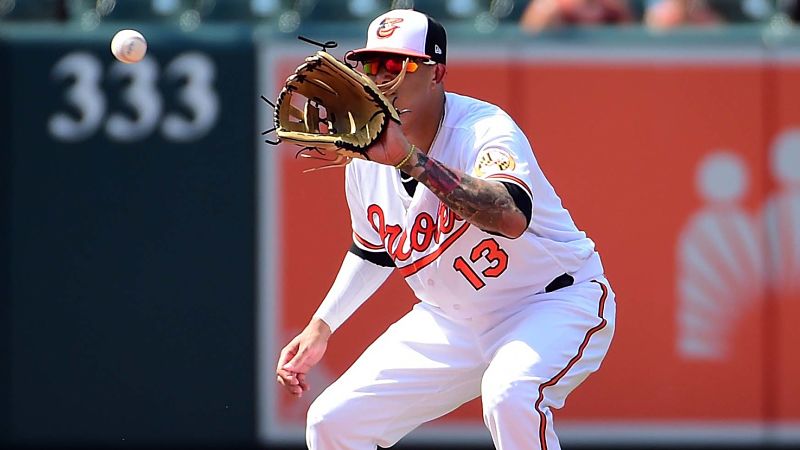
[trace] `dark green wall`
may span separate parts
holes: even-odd
[[[253,46],[248,33],[228,30],[219,34],[205,33],[202,43],[190,34],[149,33],[150,53],[160,69],[151,94],[162,99],[164,112],[153,131],[128,143],[112,139],[103,129],[112,112],[136,121],[138,112],[122,96],[132,79],[112,76],[113,61],[107,47],[114,30],[99,30],[91,33],[63,30],[19,35],[5,32],[0,42],[2,99],[1,106],[0,199],[4,199],[0,245],[2,384],[0,415],[4,440],[31,445],[211,445],[223,443],[251,443],[254,435],[254,192],[255,92]],[[64,96],[75,82],[75,77],[55,78],[54,66],[64,56],[77,51],[100,63],[102,78],[97,86],[109,109],[97,130],[72,143],[56,139],[48,130],[48,122],[58,111],[80,120],[80,111]],[[184,142],[166,138],[161,132],[165,114],[172,113],[191,121],[194,107],[179,97],[189,78],[167,76],[167,68],[179,55],[197,51],[208,57],[217,73],[211,87],[219,101],[220,115],[209,129]]]
[[[8,149],[10,143],[11,136],[10,119],[10,110],[7,99],[10,95],[8,53],[7,44],[0,39],[0,106],[0,162],[0,437],[9,435],[10,429],[11,413],[9,408],[11,392],[10,379],[11,370],[10,351],[10,262],[9,254],[10,238],[9,232],[10,204],[11,153]]]

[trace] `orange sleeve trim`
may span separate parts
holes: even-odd
[[[518,178],[514,176],[508,174],[502,173],[493,174],[485,178],[488,179],[503,179],[514,183],[525,189],[532,198],[533,196],[531,189],[525,182]]]
[[[546,414],[539,408],[544,398],[544,389],[555,385],[559,380],[563,378],[566,374],[580,359],[591,337],[606,326],[607,322],[603,315],[604,308],[608,293],[607,287],[602,283],[592,279],[592,282],[596,283],[602,288],[602,294],[599,303],[598,316],[601,320],[598,325],[588,330],[582,342],[579,347],[576,355],[568,362],[567,366],[560,371],[552,378],[539,386],[539,393],[537,401],[535,403],[535,408],[540,418],[538,436],[539,434],[540,448],[543,450],[547,450],[546,433],[547,423]]]
[[[436,251],[423,257],[408,265],[398,269],[399,273],[404,277],[410,276],[416,273],[437,259],[445,251],[459,238],[462,236],[469,227],[469,223],[466,222],[446,239],[442,243]]]
[[[353,232],[353,237],[355,242],[365,248],[369,250],[384,250],[384,245],[378,245],[372,244],[365,239],[360,236],[355,232]]]

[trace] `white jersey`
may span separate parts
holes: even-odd
[[[444,313],[454,317],[477,317],[507,306],[539,293],[557,276],[576,273],[592,258],[592,275],[602,275],[602,270],[591,240],[577,227],[538,165],[527,138],[508,114],[493,104],[447,92],[444,118],[428,155],[450,167],[481,178],[513,183],[522,188],[532,199],[532,219],[526,231],[516,240],[488,233],[468,223],[449,210],[429,189],[419,183],[413,196],[408,195],[395,168],[355,159],[346,167],[346,194],[350,211],[355,245],[366,251],[386,251],[420,300],[440,308]]]

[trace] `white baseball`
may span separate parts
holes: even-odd
[[[111,42],[111,51],[115,58],[124,63],[134,63],[142,60],[145,55],[147,48],[147,44],[142,34],[137,31],[129,29],[125,29],[116,33]]]

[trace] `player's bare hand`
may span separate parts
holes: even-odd
[[[306,380],[306,375],[311,368],[318,363],[326,351],[327,343],[331,333],[330,327],[322,320],[314,318],[303,331],[282,349],[276,370],[277,382],[286,388],[289,393],[298,397],[308,390],[309,386]]]
[[[401,125],[395,122],[390,120],[385,131],[378,142],[372,145],[367,151],[367,155],[372,161],[387,165],[394,166],[405,159],[409,152],[411,145],[403,132]]]

